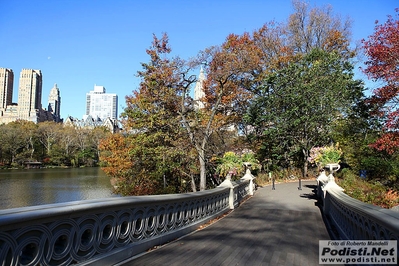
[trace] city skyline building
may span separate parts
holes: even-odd
[[[204,103],[203,100],[206,95],[203,86],[203,84],[206,79],[206,77],[203,69],[201,65],[201,67],[200,72],[198,76],[197,81],[194,88],[194,108],[197,112],[198,111],[206,107]],[[224,126],[223,127],[224,130],[234,132],[232,131],[237,131],[237,125],[233,124],[228,124]],[[228,111],[224,114],[229,115],[232,113]],[[224,106],[226,110],[228,110],[227,106]]]
[[[61,100],[59,88],[58,89],[57,84],[54,84],[54,86],[50,91],[50,93],[48,99],[48,106],[47,110],[51,113],[53,114],[54,120],[55,122],[59,122],[62,120],[60,114],[60,110]]]
[[[14,77],[12,69],[0,68],[0,91],[1,95],[0,108],[0,124],[5,124],[19,120],[27,120],[35,123],[47,121],[53,121],[59,122],[63,121],[59,117],[60,101],[58,101],[58,105],[54,106],[58,116],[59,120],[57,121],[54,112],[47,111],[42,108],[42,75],[41,70],[27,69],[23,69],[20,73],[18,91],[18,103],[12,103]]]
[[[1,112],[5,111],[6,107],[12,104],[13,91],[13,87],[14,75],[12,70],[10,69],[4,68],[0,68],[0,112]]]
[[[98,119],[99,118],[94,118],[90,115],[85,115],[83,119],[79,119],[68,116],[63,123],[64,123],[65,126],[72,126],[76,128],[86,128],[93,129],[97,127],[104,127],[108,129],[111,133],[115,133],[120,131],[121,127],[120,123],[116,119],[112,119],[108,118],[104,120]]]
[[[18,97],[18,118],[21,119],[31,121],[35,121],[39,115],[40,110],[42,107],[41,103],[42,89],[42,74],[40,70],[27,69],[23,69],[20,74],[19,82]]]
[[[115,120],[118,118],[118,96],[114,93],[106,93],[106,90],[104,86],[100,86],[94,85],[94,90],[86,94],[86,116],[89,116],[103,120],[105,120],[108,118]]]
[[[205,93],[203,89],[203,82],[204,82],[206,77],[205,76],[203,68],[202,69],[202,65],[200,71],[194,90],[194,107],[196,110],[201,109],[202,109],[205,107],[203,102],[201,100],[204,96],[205,98]]]

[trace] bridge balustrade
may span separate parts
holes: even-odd
[[[330,224],[334,238],[346,240],[399,240],[399,213],[392,210],[386,209],[359,201],[345,194],[343,188],[337,185],[332,174],[328,178],[323,172],[318,179],[318,184],[317,193],[323,204],[323,213],[327,216],[327,220]]]
[[[252,178],[235,182],[229,181],[231,186],[220,186],[211,190],[182,194],[146,196],[121,197],[71,202],[2,210],[0,212],[0,265],[69,265],[73,264],[84,265],[110,265],[124,260],[155,247],[166,243],[198,229],[201,225],[227,212],[231,209],[238,206],[240,202],[253,192],[253,183]]]

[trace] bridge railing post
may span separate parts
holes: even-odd
[[[365,239],[388,240],[399,240],[399,213],[386,209],[362,202],[349,196],[343,192],[345,190],[337,184],[332,174],[327,177],[323,170],[317,178],[317,195],[322,202],[323,215],[327,217],[326,221],[330,224],[335,239]]]
[[[221,187],[226,187],[230,188],[229,201],[229,205],[230,209],[234,209],[235,196],[234,195],[234,186],[231,180],[232,173],[228,173],[225,180],[218,186]]]
[[[316,180],[317,180],[318,187],[317,192],[317,196],[323,200],[324,202],[324,194],[323,189],[324,185],[328,182],[328,178],[325,173],[325,170],[322,170],[319,175]]]
[[[326,215],[328,215],[330,211],[330,201],[327,194],[327,190],[332,188],[338,191],[343,191],[344,189],[337,184],[333,175],[333,173],[339,170],[341,165],[337,164],[327,164],[326,167],[330,169],[329,170],[330,174],[328,176],[326,181],[325,178],[325,173],[323,177],[323,182],[324,184],[322,188],[323,194],[323,210]]]
[[[251,173],[250,166],[252,165],[249,163],[244,163],[244,164],[246,168],[246,172],[244,176],[240,179],[242,181],[249,180],[249,195],[253,196],[255,188],[255,184],[253,180],[255,179],[255,175],[254,177]]]

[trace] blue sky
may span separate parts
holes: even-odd
[[[141,62],[148,62],[149,58],[145,51],[151,44],[153,33],[160,37],[164,31],[168,34],[173,53],[185,59],[196,56],[199,51],[213,45],[220,45],[230,33],[240,34],[253,31],[270,21],[284,22],[293,11],[291,0],[248,0],[244,1],[228,0],[167,1],[163,0],[106,0],[28,0],[0,0],[0,67],[11,68],[14,72],[14,89],[13,100],[17,102],[19,74],[23,68],[42,70],[43,80],[42,105],[46,108],[50,90],[56,82],[61,92],[61,115],[64,119],[69,115],[80,118],[85,114],[85,94],[93,89],[94,84],[104,86],[109,93],[117,93],[119,98],[119,115],[125,105],[125,95],[131,95],[141,81],[134,75],[141,69]],[[373,33],[375,19],[385,23],[388,14],[394,15],[394,9],[399,7],[399,0],[311,0],[310,5],[324,6],[330,3],[334,12],[344,18],[349,17],[353,22],[353,42],[357,42]],[[359,74],[358,78],[366,78]]]

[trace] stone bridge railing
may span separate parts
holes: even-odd
[[[0,265],[109,265],[117,263],[157,246],[166,243],[198,229],[203,224],[221,215],[238,206],[243,199],[252,194],[254,189],[253,176],[247,173],[239,182],[224,181],[218,188],[205,191],[183,194],[126,197],[91,200],[0,210]]]
[[[323,211],[331,228],[334,238],[346,240],[399,240],[399,213],[394,211],[369,204],[364,203],[350,197],[344,193],[342,188],[336,184],[332,173],[327,177],[324,172],[318,178],[318,188],[317,193],[323,204]]]

